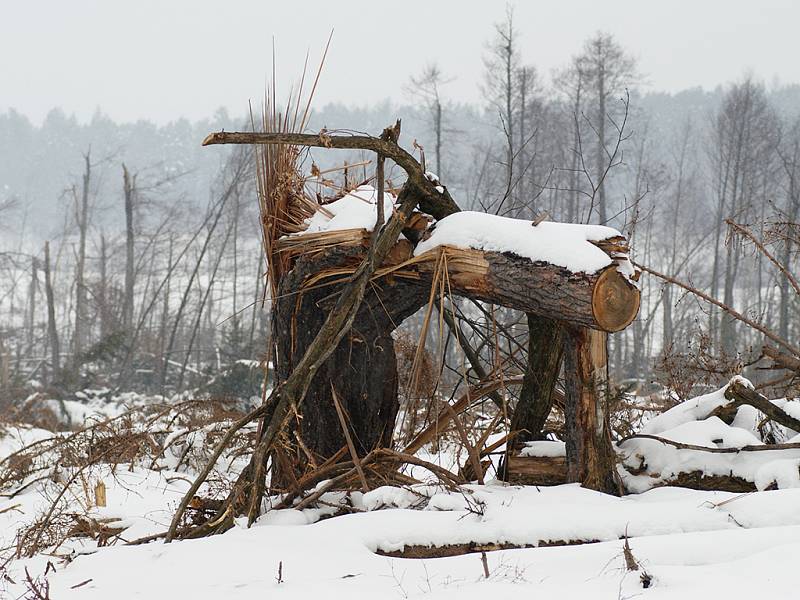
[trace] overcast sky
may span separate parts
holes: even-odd
[[[98,108],[117,120],[151,119],[161,123],[182,117],[203,118],[222,105],[235,114],[244,114],[249,99],[259,102],[270,70],[273,35],[277,51],[278,80],[287,85],[298,76],[307,49],[316,65],[331,27],[336,31],[315,102],[340,101],[349,104],[365,104],[392,97],[403,101],[402,84],[433,59],[455,80],[445,89],[449,98],[478,102],[484,49],[494,23],[504,18],[505,2],[485,0],[280,0],[135,0],[0,0],[0,112],[12,106],[37,122],[55,105],[86,119]],[[613,34],[637,59],[651,89],[672,91],[695,86],[714,87],[753,71],[766,82],[800,82],[799,0],[518,0],[514,7],[523,58],[547,74],[578,51],[584,39],[600,28]]]

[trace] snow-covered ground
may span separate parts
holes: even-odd
[[[103,548],[90,538],[73,536],[33,558],[11,560],[0,575],[0,597],[17,598],[27,593],[26,568],[32,580],[46,576],[51,598],[191,598],[195,600],[250,598],[437,598],[482,599],[500,597],[579,599],[592,598],[749,599],[765,595],[771,599],[800,598],[793,568],[800,554],[800,493],[797,460],[756,453],[763,466],[784,461],[783,469],[795,475],[776,482],[779,489],[740,494],[653,486],[684,465],[713,474],[730,470],[765,488],[750,460],[730,462],[736,455],[680,450],[652,439],[633,439],[620,445],[621,459],[637,463],[643,454],[648,472],[625,479],[651,489],[619,498],[581,488],[576,484],[557,486],[511,486],[497,481],[450,490],[432,484],[374,489],[367,493],[328,492],[316,508],[267,511],[251,529],[240,522],[224,535],[195,540],[126,546],[126,542],[165,531],[177,505],[191,483],[192,473],[176,469],[183,442],[170,445],[180,435],[203,446],[203,430],[190,434],[174,432],[161,443],[171,449],[149,468],[142,464],[96,465],[68,490],[70,511],[103,524],[121,537]],[[724,389],[679,405],[647,422],[642,432],[678,442],[723,449],[762,445],[755,416],[745,405],[729,426],[709,413],[726,402]],[[0,501],[0,542],[6,550],[15,548],[19,533],[46,508],[61,486],[46,481]],[[0,457],[53,434],[29,428],[7,428],[0,440]],[[523,453],[532,456],[560,456],[564,444],[537,441]],[[403,558],[398,555],[442,556],[448,546],[473,552],[440,558]],[[106,507],[93,507],[93,491],[100,482],[105,487]],[[788,401],[775,401],[790,412],[798,408]],[[72,471],[67,467],[58,467],[60,482]],[[786,430],[782,439],[789,440],[797,433]],[[625,568],[633,560],[638,570]]]
[[[800,554],[800,490],[781,490],[743,495],[664,488],[625,498],[613,498],[572,485],[549,488],[493,486],[467,488],[466,496],[439,492],[424,511],[384,506],[386,500],[403,501],[404,493],[380,488],[353,502],[360,512],[308,524],[316,515],[290,510],[270,513],[252,528],[238,527],[218,537],[162,544],[108,547],[74,557],[68,565],[45,555],[10,565],[9,576],[20,583],[25,565],[31,574],[44,573],[48,559],[57,567],[49,576],[51,598],[185,598],[201,599],[272,598],[485,598],[490,595],[516,595],[520,597],[597,598],[753,598],[766,593],[771,598],[797,598],[793,566]],[[186,483],[135,473],[124,476],[128,487],[109,486],[107,515],[128,516],[135,535],[164,526]],[[404,545],[505,542],[522,545],[597,539],[596,543],[555,547],[541,547],[487,552],[488,579],[479,554],[430,559],[391,558],[375,552],[403,549]],[[627,532],[632,553],[641,566],[639,571],[626,571],[621,537]],[[4,533],[11,533],[19,513],[12,511],[2,514]],[[639,579],[644,570],[652,577],[652,584],[644,590]],[[21,589],[7,582],[10,598]],[[12,502],[27,504],[25,497]]]

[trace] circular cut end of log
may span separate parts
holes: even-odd
[[[595,321],[600,329],[610,332],[620,331],[628,326],[634,319],[638,313],[640,302],[640,291],[632,284],[612,265],[604,270],[599,276],[595,284],[592,294],[592,309]]]

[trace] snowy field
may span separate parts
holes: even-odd
[[[357,513],[315,522],[320,512],[287,510],[270,513],[251,529],[238,527],[218,537],[178,542],[79,550],[68,564],[45,555],[11,564],[8,577],[21,583],[26,566],[31,575],[43,574],[49,560],[56,568],[48,575],[51,598],[333,598],[485,598],[491,595],[572,598],[753,598],[766,593],[772,598],[798,598],[793,567],[800,555],[800,488],[742,495],[663,488],[624,498],[613,498],[572,485],[543,488],[496,485],[466,488],[463,495],[439,492],[431,496],[424,511],[401,507],[420,499],[402,490],[380,489],[352,498]],[[136,471],[124,474],[119,485],[108,487],[108,507],[100,515],[126,520],[131,536],[162,530],[187,483]],[[444,558],[416,559],[393,558],[378,554],[420,544],[501,543],[532,545],[585,540],[595,543],[486,552],[486,572],[479,553]],[[36,501],[33,493],[2,504],[3,532],[10,535]],[[626,571],[623,547],[626,530],[639,571]],[[18,597],[23,588],[5,581],[7,597]],[[653,581],[643,590],[641,575],[646,572]]]
[[[635,438],[618,444],[621,474],[630,494],[619,499],[570,484],[558,486],[513,486],[497,481],[450,490],[433,483],[374,489],[368,492],[328,492],[312,508],[270,510],[249,530],[242,521],[224,535],[195,540],[128,545],[124,543],[165,532],[210,443],[208,436],[225,429],[224,420],[191,431],[175,426],[175,417],[163,416],[149,427],[163,432],[162,447],[150,458],[95,465],[81,474],[55,459],[14,489],[7,488],[0,503],[0,533],[5,556],[11,556],[31,523],[49,510],[61,493],[62,508],[51,516],[63,519],[70,534],[34,540],[47,549],[30,558],[9,559],[0,575],[0,597],[7,598],[153,598],[233,599],[240,598],[438,598],[481,599],[496,596],[583,598],[753,598],[767,593],[770,598],[799,598],[793,567],[800,555],[800,448],[741,453],[742,448],[763,447],[760,413],[742,405],[729,425],[710,413],[728,403],[723,388],[650,417],[641,433],[714,450],[734,449],[724,453],[677,448],[650,438]],[[692,490],[665,485],[673,475],[697,470],[705,476],[735,475],[760,490],[746,493]],[[0,439],[0,459],[53,434],[42,429],[6,426]],[[91,394],[67,407],[72,421],[102,410],[106,418],[122,415],[122,402],[99,403]],[[533,442],[522,453],[528,456],[561,456],[565,447],[559,442]],[[220,476],[234,474],[245,465],[242,458],[220,461]],[[782,442],[797,443],[797,432],[775,427],[770,432]],[[104,528],[107,535],[82,536],[76,528],[81,522]],[[798,401],[775,400],[787,413],[800,414]],[[422,457],[448,467],[447,458],[422,451]],[[96,507],[96,488],[103,486],[106,506]],[[412,476],[425,478],[416,466]],[[206,485],[200,495],[213,495]]]

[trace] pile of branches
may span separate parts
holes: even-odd
[[[116,478],[120,470],[129,471],[135,468],[169,472],[171,477],[187,478],[206,463],[208,446],[217,442],[233,419],[241,416],[234,403],[210,399],[184,401],[176,404],[146,405],[133,408],[114,418],[92,417],[77,431],[55,433],[24,446],[0,460],[0,494],[9,501],[29,491],[36,491],[46,499],[45,507],[26,525],[19,529],[14,546],[1,549],[7,560],[31,556],[46,551],[54,555],[67,539],[80,537],[93,539],[100,545],[123,541],[123,529],[113,528],[91,516],[92,509],[104,503],[105,481]],[[226,455],[229,465],[246,455],[254,441],[255,429],[251,428],[231,439]],[[214,482],[206,490],[207,495],[225,497],[233,483],[222,473],[217,473]],[[29,430],[28,426],[6,422],[3,426],[5,438]]]

